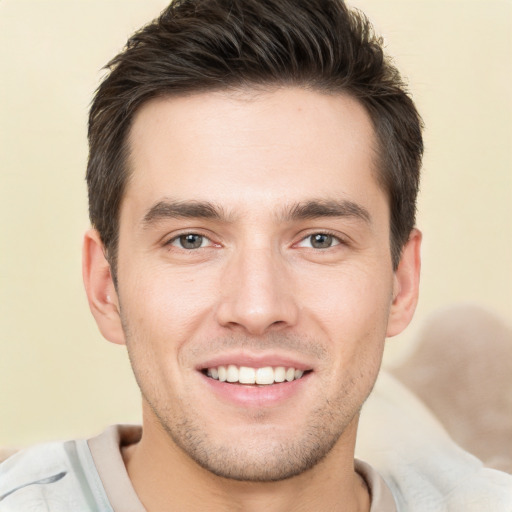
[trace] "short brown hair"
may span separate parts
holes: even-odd
[[[318,91],[346,93],[359,100],[371,117],[378,140],[378,181],[388,195],[391,218],[391,252],[394,269],[399,263],[402,248],[415,224],[416,201],[423,148],[421,119],[396,68],[384,54],[381,39],[376,36],[369,21],[361,12],[347,8],[342,0],[175,0],[159,17],[132,36],[124,49],[107,66],[110,71],[97,90],[90,112],[88,133],[90,150],[87,172],[90,220],[102,239],[115,279],[120,207],[129,173],[127,166],[127,140],[134,114],[149,99],[160,96],[259,86],[299,86]]]

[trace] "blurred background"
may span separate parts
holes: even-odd
[[[140,400],[124,348],[103,341],[89,312],[81,280],[81,237],[88,225],[86,190],[84,178],[87,154],[86,125],[89,102],[103,74],[102,66],[121,49],[129,35],[164,9],[166,0],[0,0],[0,446],[21,446],[44,440],[92,436],[111,423],[140,422]],[[366,12],[384,38],[388,49],[408,83],[425,123],[426,150],[417,224],[424,232],[422,290],[416,318],[402,336],[389,340],[384,365],[391,366],[411,352],[425,319],[433,312],[456,303],[477,303],[511,323],[512,299],[512,4],[511,0],[358,0],[351,3]]]

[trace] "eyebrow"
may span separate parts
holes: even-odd
[[[165,199],[158,202],[149,209],[144,216],[142,222],[145,228],[161,220],[170,219],[201,218],[206,219],[219,220],[227,218],[222,208],[210,202],[196,201],[178,201]]]
[[[311,200],[284,206],[278,216],[278,220],[287,222],[325,217],[352,218],[361,220],[371,225],[371,216],[367,209],[353,201],[345,200]],[[142,223],[145,228],[165,219],[205,219],[229,222],[230,220],[222,207],[207,201],[180,201],[165,199],[154,204],[146,213],[143,218]]]
[[[305,220],[324,217],[337,217],[341,218],[345,217],[358,219],[363,221],[368,224],[371,224],[371,216],[368,210],[362,206],[350,200],[313,200],[295,204],[290,208],[285,209],[282,216],[284,220],[290,221],[297,220]]]

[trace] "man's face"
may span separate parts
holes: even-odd
[[[206,469],[225,477],[248,480],[277,480],[298,474],[318,463],[348,436],[354,435],[358,412],[373,385],[379,369],[395,285],[389,246],[389,212],[386,196],[375,180],[374,132],[368,115],[356,101],[344,95],[327,95],[299,89],[285,88],[266,92],[220,92],[154,100],[145,105],[136,116],[130,136],[130,167],[133,172],[121,206],[118,263],[118,299],[125,337],[134,371],[144,398],[144,425],[161,425],[176,445]]]

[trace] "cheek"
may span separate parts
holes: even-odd
[[[337,382],[337,388],[342,389],[348,386],[354,386],[359,389],[356,393],[361,400],[365,398],[372,386],[381,364],[392,294],[392,275],[384,279],[381,274],[371,274],[354,270],[353,272],[339,273],[328,281],[330,283],[324,294],[312,293],[303,300],[309,304],[310,318],[323,331],[321,335],[327,340],[332,358],[328,379],[332,379]]]
[[[121,293],[121,303],[126,321],[131,325],[136,325],[141,334],[152,344],[160,342],[165,344],[172,339],[176,341],[184,337],[189,337],[199,324],[213,309],[213,302],[217,288],[213,286],[211,276],[208,280],[201,273],[186,269],[179,271],[158,267],[147,269],[142,273],[132,272],[130,282]]]
[[[304,306],[329,333],[344,337],[372,338],[380,333],[384,337],[391,305],[393,280],[391,271],[388,276],[378,272],[370,273],[366,269],[352,268],[352,269],[337,270],[324,277],[321,281],[328,284],[321,290],[315,286],[313,281],[301,288],[300,296]]]

